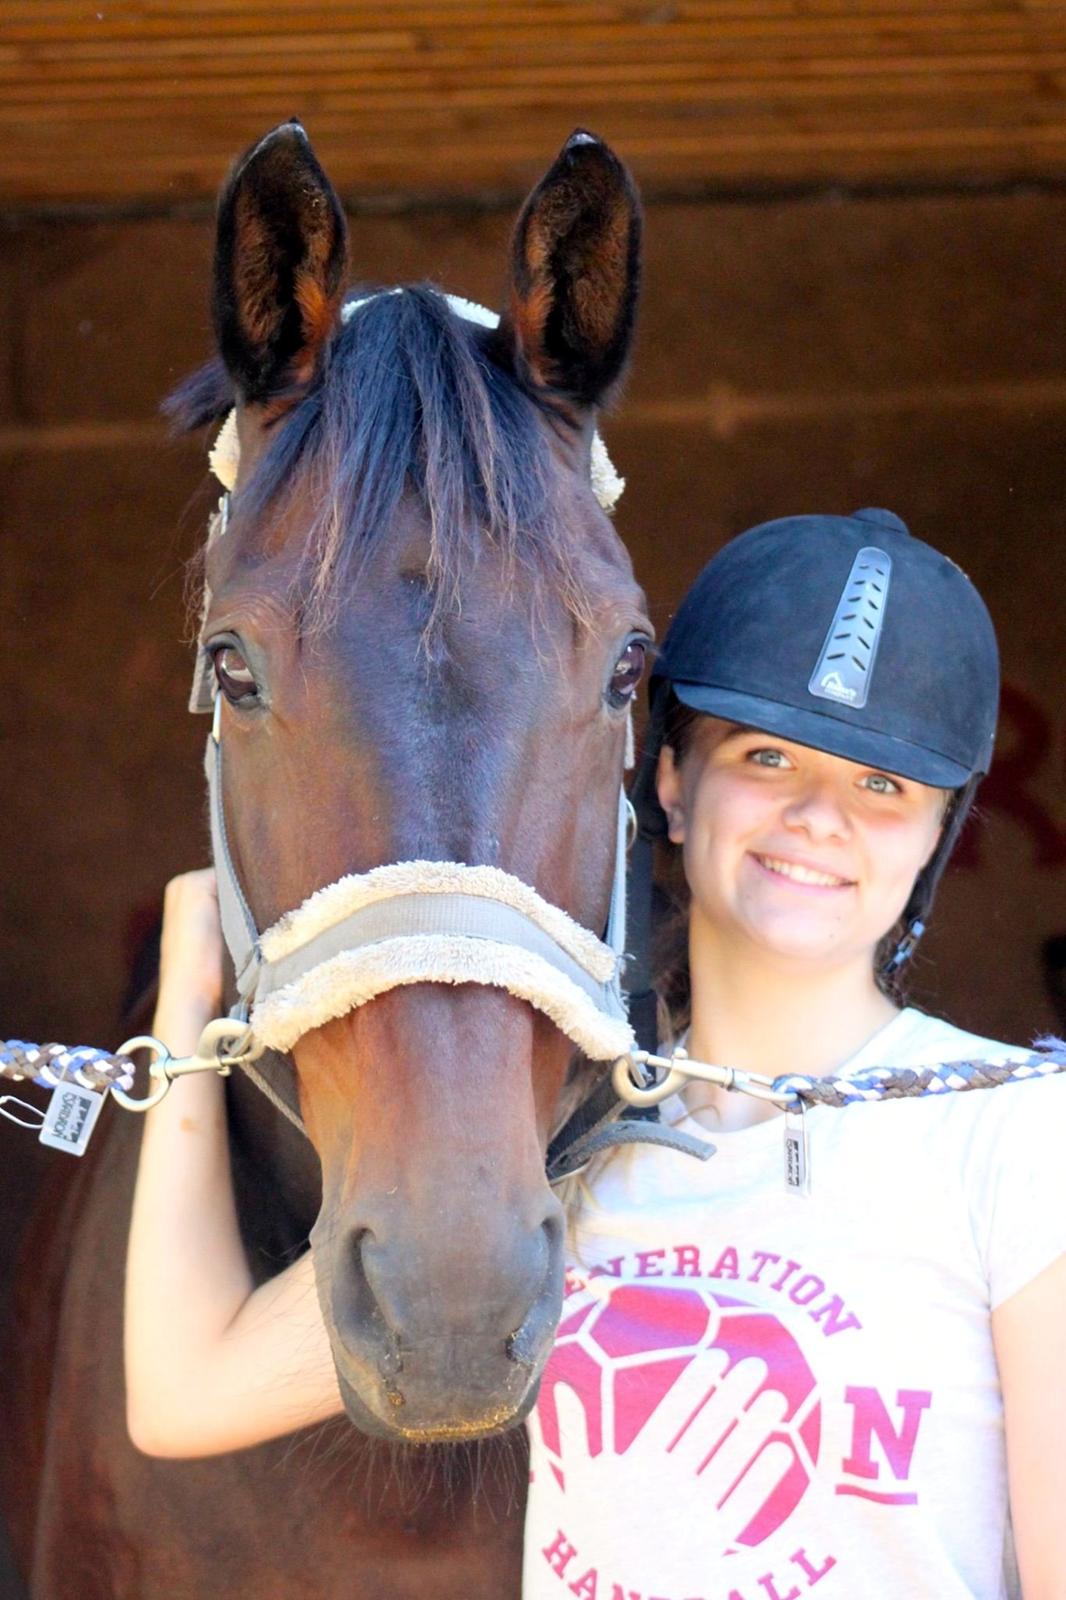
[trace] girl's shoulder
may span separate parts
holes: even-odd
[[[966,1141],[971,1159],[997,1165],[1011,1161],[1019,1148],[1041,1149],[1049,1154],[1066,1128],[1066,1070],[1054,1068],[1046,1053],[1030,1045],[1012,1043],[976,1034],[913,1007],[903,1011],[847,1065],[846,1076],[871,1066],[919,1070],[930,1066],[957,1065],[958,1072],[946,1074],[944,1090],[922,1097],[921,1104],[935,1103],[942,1118]],[[992,1082],[981,1071],[982,1065],[1000,1069],[1017,1064],[1022,1070]],[[974,1087],[959,1087],[968,1081]]]
[[[1066,1070],[1015,1077],[994,1087],[951,1094],[951,1121],[959,1142],[961,1169],[975,1234],[984,1260],[991,1307],[1002,1304],[1066,1250],[1066,1166],[1061,1159],[1066,1125]],[[921,1021],[915,1024],[915,1050],[951,1048],[941,1059],[998,1064],[1026,1061],[1036,1054],[1031,1046],[1013,1045],[966,1032],[946,1022],[917,1013]]]
[[[912,1179],[935,1204],[946,1204],[957,1182],[987,1286],[989,1303],[993,1308],[1016,1292],[1066,1250],[1066,1165],[1061,1158],[1066,1126],[1066,1071],[1024,1072],[986,1087],[951,1087],[950,1078],[942,1091],[909,1100],[891,1102],[890,1125],[906,1150]],[[954,1075],[958,1082],[988,1083],[979,1067],[1028,1063],[1035,1050],[970,1032],[912,1007],[901,1013],[848,1065],[848,1075],[871,1065],[914,1070],[944,1063],[960,1063],[967,1069]]]
[[[873,1065],[900,1068],[918,1068],[946,1062],[983,1062],[994,1064],[1026,1059],[1033,1051],[1030,1046],[1005,1042],[967,1031],[944,1019],[925,1012],[915,1006],[903,1010],[854,1057],[846,1069],[848,1075]]]

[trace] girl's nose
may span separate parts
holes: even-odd
[[[805,833],[813,839],[846,838],[850,832],[850,820],[846,806],[833,783],[826,781],[813,781],[804,785],[801,791],[795,794],[785,809],[784,820],[788,827]]]

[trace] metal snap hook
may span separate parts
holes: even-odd
[[[166,1046],[154,1036],[138,1035],[124,1042],[115,1053],[119,1056],[129,1058],[138,1050],[146,1049],[154,1053],[149,1066],[149,1080],[156,1080],[156,1087],[143,1097],[136,1097],[113,1085],[110,1091],[113,1098],[128,1111],[144,1112],[161,1102],[169,1091],[171,1080],[166,1068],[172,1059]]]
[[[165,1045],[153,1036],[141,1035],[126,1041],[115,1054],[127,1058],[139,1049],[151,1050],[155,1056],[149,1067],[149,1078],[158,1085],[145,1096],[137,1098],[114,1086],[110,1092],[125,1109],[136,1112],[145,1112],[161,1102],[168,1092],[172,1082],[179,1077],[207,1071],[229,1076],[234,1065],[257,1059],[266,1047],[255,1037],[249,1024],[238,1019],[225,1017],[212,1019],[202,1031],[195,1054],[185,1057],[173,1057]]]
[[[644,1107],[657,1104],[682,1089],[686,1081],[686,1074],[674,1066],[672,1061],[641,1051],[635,1051],[618,1058],[612,1070],[612,1084],[619,1098],[632,1105]],[[634,1079],[634,1069],[640,1071],[646,1067],[667,1069],[664,1077],[658,1082],[639,1084]]]
[[[210,1067],[227,1076],[232,1066],[257,1059],[264,1053],[265,1045],[255,1037],[250,1023],[239,1017],[215,1018],[207,1024],[200,1035],[195,1056],[172,1062],[169,1071],[171,1076],[178,1076],[185,1072],[201,1070]]]

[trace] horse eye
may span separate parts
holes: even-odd
[[[646,642],[640,639],[631,639],[615,663],[608,690],[608,699],[616,708],[627,704],[633,700],[645,668],[647,649]]]
[[[232,645],[223,645],[212,652],[212,660],[217,683],[228,700],[234,704],[246,703],[257,696],[258,688],[255,677],[239,649]]]

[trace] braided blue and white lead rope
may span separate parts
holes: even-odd
[[[28,1079],[42,1087],[53,1089],[63,1082],[73,1081],[85,1088],[100,1092],[115,1086],[129,1093],[134,1083],[134,1065],[130,1060],[93,1047],[68,1047],[58,1044],[37,1045],[18,1040],[0,1041],[0,1077],[18,1082]]]
[[[978,1060],[949,1061],[912,1069],[872,1066],[846,1078],[786,1074],[773,1080],[772,1090],[783,1099],[790,1098],[798,1106],[824,1105],[836,1107],[894,1099],[928,1097],[1050,1076],[1066,1070],[1066,1041],[1051,1037],[1040,1039],[1028,1057],[996,1064]],[[58,1044],[38,1045],[12,1040],[0,1042],[0,1077],[20,1082],[28,1078],[49,1089],[69,1080],[99,1092],[114,1087],[130,1092],[135,1073],[130,1059],[91,1047],[66,1047]]]
[[[799,1106],[827,1105],[836,1107],[891,1099],[927,1097],[1046,1077],[1066,1070],[1066,1041],[1051,1037],[1038,1040],[1030,1056],[997,1064],[978,1060],[958,1060],[907,1069],[873,1066],[848,1077],[816,1077],[799,1074],[783,1075],[773,1081],[773,1090],[783,1097],[792,1097]]]

